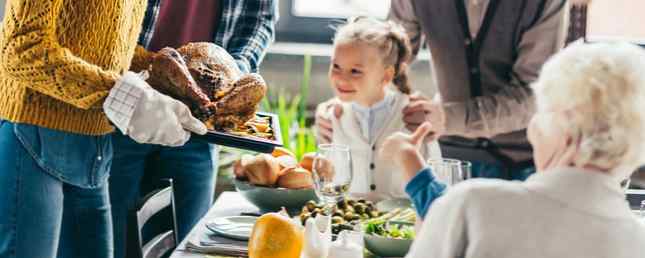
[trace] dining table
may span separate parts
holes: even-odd
[[[231,256],[212,254],[208,254],[196,252],[186,247],[187,244],[190,239],[196,239],[207,238],[208,234],[213,234],[206,226],[207,223],[221,217],[245,215],[260,215],[260,210],[246,199],[239,193],[234,191],[225,191],[220,195],[204,217],[197,223],[189,233],[186,238],[181,241],[177,247],[172,253],[170,258],[238,258],[235,256]],[[378,258],[378,257],[370,253],[366,253],[364,258]]]
[[[197,258],[220,257],[232,257],[230,256],[221,256],[198,253],[192,251],[186,248],[186,245],[189,239],[199,238],[208,234],[213,234],[206,228],[206,223],[220,217],[232,216],[236,216],[244,214],[259,214],[259,209],[245,199],[242,195],[237,192],[223,192],[217,199],[215,203],[211,207],[207,213],[192,229],[184,240],[180,242],[169,258]]]

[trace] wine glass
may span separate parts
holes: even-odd
[[[343,199],[349,190],[352,179],[352,164],[350,151],[348,145],[332,144],[321,144],[318,147],[312,166],[315,190],[317,195],[325,203],[325,211],[327,215],[331,215],[333,207],[339,200]]]

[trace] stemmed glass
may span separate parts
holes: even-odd
[[[350,150],[347,145],[333,144],[320,144],[318,148],[316,155],[313,162],[313,174],[315,190],[318,196],[325,205],[325,211],[327,215],[331,215],[333,207],[339,200],[343,199],[349,190],[353,176]]]

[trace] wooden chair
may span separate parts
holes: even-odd
[[[126,257],[131,258],[160,258],[165,257],[178,246],[177,239],[176,216],[175,210],[173,184],[172,179],[166,179],[167,187],[152,192],[148,194],[140,200],[135,209],[131,210],[128,215],[126,253]],[[142,230],[146,224],[154,215],[158,214],[168,208],[172,214],[172,220],[168,225],[168,230],[154,236],[149,242],[143,243]]]

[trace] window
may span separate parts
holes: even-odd
[[[294,16],[307,17],[330,18],[347,18],[352,16],[361,15],[377,17],[382,18],[386,18],[390,4],[390,0],[330,0],[314,2],[310,0],[294,0],[293,5],[292,12]]]
[[[389,12],[390,0],[323,0],[319,1],[309,0],[280,0],[280,19],[277,25],[276,34],[277,41],[319,43],[327,44],[331,42],[334,32],[333,28],[340,23],[346,18],[358,15],[366,15],[385,18]]]

